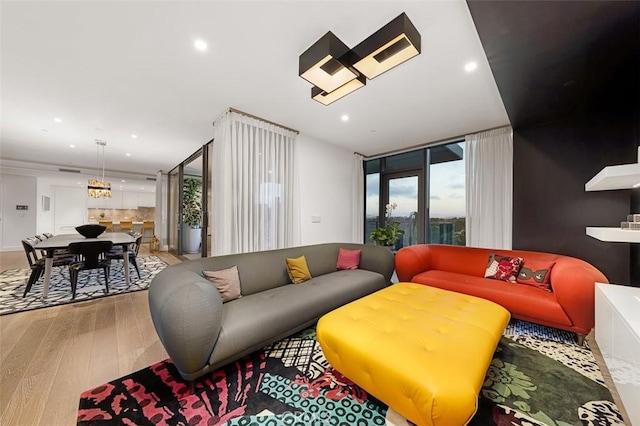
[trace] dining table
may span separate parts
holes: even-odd
[[[43,288],[43,299],[47,299],[49,287],[54,254],[56,250],[68,248],[69,244],[76,242],[107,241],[111,241],[114,246],[121,246],[123,250],[123,265],[126,285],[130,285],[129,274],[129,257],[127,253],[131,244],[135,242],[135,238],[128,233],[112,232],[100,234],[97,238],[87,238],[79,234],[60,234],[41,241],[34,245],[35,249],[44,251],[46,253],[45,268],[45,274]]]

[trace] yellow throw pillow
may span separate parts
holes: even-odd
[[[289,277],[294,284],[298,284],[303,282],[312,278],[307,265],[304,255],[297,258],[286,258],[287,269]]]

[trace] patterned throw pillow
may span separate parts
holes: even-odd
[[[354,269],[358,269],[360,261],[361,255],[361,250],[351,250],[339,248],[338,254],[337,269],[339,270]]]
[[[484,277],[508,282],[515,283],[520,269],[524,261],[522,257],[510,257],[494,254],[490,254]]]
[[[304,255],[297,258],[286,258],[287,270],[292,283],[297,284],[301,283],[308,280],[312,278],[308,268],[305,256]]]
[[[236,265],[227,269],[215,271],[203,271],[203,275],[211,282],[212,282],[219,292],[222,299],[223,303],[242,297],[238,269]]]
[[[523,284],[529,285],[548,291],[552,291],[550,282],[551,270],[556,262],[531,261],[527,260],[521,268],[517,277],[517,282]]]

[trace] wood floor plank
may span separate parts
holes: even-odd
[[[34,424],[39,423],[47,400],[51,395],[51,387],[55,378],[59,373],[59,367],[66,348],[70,343],[71,339],[78,333],[79,323],[82,316],[80,310],[71,310],[64,314],[60,313],[55,319],[28,366],[20,383],[3,412],[3,422],[12,425]]]
[[[54,379],[43,411],[44,415],[40,422],[41,424],[60,425],[73,424],[77,416],[77,404],[79,396],[78,389],[85,389],[87,385],[92,344],[95,334],[97,305],[86,305],[74,312],[69,311],[69,315],[78,315],[77,319],[70,325],[75,328],[69,335],[65,343],[64,353],[59,366],[59,371],[72,372],[75,374],[57,374]]]
[[[118,344],[115,324],[116,312],[115,304],[112,298],[104,298],[104,303],[97,307],[96,314],[95,330],[91,346],[90,361],[90,366],[86,388],[81,390],[82,391],[95,387],[120,377],[119,370],[119,365],[117,353]]]
[[[143,354],[144,348],[133,305],[129,293],[115,300],[116,314],[116,328],[118,347],[119,373],[123,375],[131,373],[146,366]]]
[[[20,384],[39,349],[43,346],[47,336],[55,321],[55,316],[51,317],[51,315],[57,315],[58,310],[43,313],[37,313],[34,315],[24,315],[29,319],[21,321],[24,331],[17,328],[13,330],[17,337],[7,336],[9,340],[15,340],[11,348],[2,359],[0,367],[0,415],[5,412],[11,399],[20,386]]]

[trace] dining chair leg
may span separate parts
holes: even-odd
[[[139,268],[136,261],[136,257],[134,256],[135,257],[130,257],[130,263],[133,263],[134,267],[135,267],[137,274],[140,280],[141,278],[141,276]]]
[[[104,267],[103,269],[104,273],[105,283],[106,292],[108,295],[109,291],[108,283],[109,271],[109,267]]]
[[[71,270],[69,271],[72,289],[72,300],[74,300],[76,296],[77,284],[78,275],[78,271]]]
[[[23,296],[23,298],[26,297],[27,293],[31,290],[33,284],[39,279],[42,274],[43,270],[43,268],[37,268],[33,270],[29,277]]]

